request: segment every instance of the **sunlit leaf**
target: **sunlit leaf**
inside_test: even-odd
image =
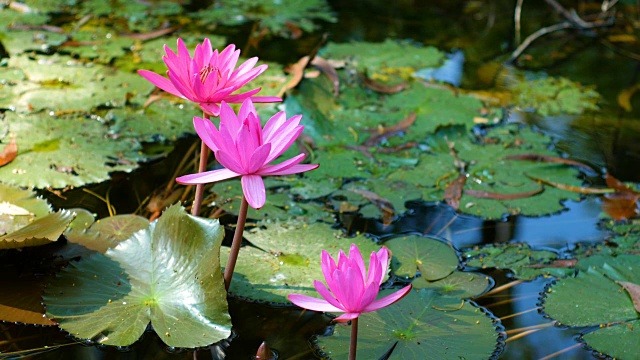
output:
[[[73,243],[77,243],[87,248],[101,253],[105,253],[109,249],[114,247],[121,242],[130,238],[136,232],[149,227],[149,220],[143,217],[131,214],[118,215],[101,219],[92,224],[87,228],[74,229],[65,232],[65,236],[67,240]]]
[[[231,326],[219,257],[220,246],[223,236],[223,230],[217,221],[193,217],[187,214],[182,206],[174,205],[165,211],[163,215],[147,229],[137,233],[103,255],[99,253],[75,263],[65,269],[48,286],[44,296],[48,316],[59,322],[61,328],[78,338],[88,339],[101,344],[126,346],[138,340],[150,322],[161,339],[169,346],[182,347],[200,347],[219,341],[229,336]]]
[[[452,273],[458,266],[459,260],[455,250],[451,245],[436,239],[412,235],[413,236],[397,237],[387,241],[383,244],[388,247],[393,256],[391,264],[392,272],[397,276],[408,278],[414,277],[419,270],[421,277],[430,280],[436,280],[441,279]]]

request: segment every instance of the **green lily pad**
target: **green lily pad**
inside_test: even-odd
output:
[[[359,318],[358,346],[357,351],[359,358],[368,359],[377,359],[385,353],[397,342],[391,358],[404,359],[485,359],[492,358],[501,352],[499,344],[503,339],[495,320],[488,315],[485,309],[476,307],[473,303],[455,298],[442,296],[435,292],[423,289],[418,291],[412,291],[404,298],[395,304],[374,312],[362,314]],[[348,357],[350,338],[350,327],[346,326],[336,325],[332,336],[317,337],[317,347],[328,357],[335,359],[344,359]]]
[[[73,34],[72,41],[70,46],[61,46],[60,51],[64,53],[68,53],[73,56],[87,59],[96,60],[102,63],[108,64],[115,58],[125,55],[129,49],[133,46],[134,40],[129,38],[121,37],[112,29],[85,25],[81,30]]]
[[[334,221],[329,213],[324,210],[322,205],[314,202],[296,202],[286,190],[282,188],[283,182],[274,177],[268,177],[264,179],[267,190],[267,200],[264,206],[258,210],[249,207],[248,214],[248,218],[257,220],[284,221],[290,219],[296,219],[300,221],[311,222],[323,219]],[[240,180],[230,180],[217,183],[212,189],[217,195],[216,205],[220,206],[227,212],[234,215],[238,214],[243,195],[242,187]]]
[[[187,214],[182,206],[174,205],[166,210],[160,218],[146,229],[137,233],[103,255],[99,253],[75,263],[62,271],[46,290],[44,297],[48,316],[55,319],[63,329],[78,338],[88,339],[100,344],[124,346],[132,344],[142,335],[150,321],[159,336],[167,345],[177,347],[196,347],[205,346],[229,337],[231,324],[227,308],[226,294],[220,266],[219,251],[223,236],[223,230],[218,221],[194,217]]]
[[[141,216],[130,214],[118,215],[101,219],[94,223],[92,218],[87,228],[70,229],[64,233],[67,240],[73,243],[77,243],[91,250],[104,253],[109,249],[114,247],[121,242],[130,238],[135,232],[145,229],[149,227],[149,220]]]
[[[575,273],[574,267],[554,267],[550,264],[547,268],[543,265],[558,259],[558,255],[555,251],[547,250],[535,250],[525,243],[519,243],[517,244],[495,245],[490,245],[466,251],[462,256],[467,260],[464,265],[483,269],[488,268],[507,269],[512,271],[515,278],[525,280],[532,280],[540,276],[547,276],[562,277]]]
[[[56,112],[68,112],[89,111],[99,106],[116,107],[123,106],[129,97],[133,97],[148,93],[153,87],[147,80],[136,74],[123,72],[96,64],[86,64],[67,56],[39,57],[35,61],[25,56],[12,57],[9,61],[9,69],[21,69],[29,81],[20,83],[18,95],[9,102],[19,112],[27,112],[45,110]]]
[[[493,284],[493,279],[484,274],[469,272],[456,271],[441,279],[433,281],[428,280],[422,276],[413,280],[412,284],[415,289],[431,289],[443,295],[460,298],[472,298],[482,294],[488,290]]]
[[[620,255],[616,257],[597,255],[579,261],[577,266],[581,271],[574,277],[560,280],[548,289],[543,300],[543,308],[546,314],[560,323],[569,326],[600,326],[582,337],[588,345],[598,351],[615,358],[637,358],[640,354],[640,339],[634,329],[640,317],[629,294],[619,283],[623,281],[640,285],[640,258],[636,255]]]
[[[388,39],[380,43],[356,42],[340,44],[336,43],[330,43],[319,53],[326,58],[336,60],[346,60],[352,62],[362,71],[366,70],[370,76],[377,74],[382,77],[385,68],[393,68],[397,69],[408,68],[405,72],[411,74],[417,70],[422,68],[438,66],[445,58],[442,52],[433,47],[421,47],[411,44]]]
[[[459,259],[455,249],[451,245],[439,240],[415,235],[410,236],[398,237],[385,242],[384,245],[387,246],[393,255],[391,265],[392,271],[395,275],[400,277],[411,278],[416,276],[416,272],[419,271],[422,278],[431,281],[444,278],[457,269],[459,263]]]
[[[259,0],[248,2],[241,0],[226,0],[212,5],[207,9],[198,12],[194,15],[206,24],[219,24],[229,26],[239,25],[248,22],[254,22],[258,24],[257,32],[265,31],[267,34],[293,38],[296,28],[307,32],[314,30],[317,26],[312,20],[321,20],[334,23],[336,20],[331,11],[329,6],[325,0],[283,0],[279,1]]]
[[[12,30],[8,31],[0,32],[0,40],[7,51],[12,57],[19,55],[28,51],[40,51],[47,52],[65,42],[68,38],[65,34],[61,34],[53,32],[48,32],[32,30],[27,30],[21,31]],[[36,23],[48,18],[36,17],[32,19]],[[4,14],[4,10],[0,15]]]
[[[34,220],[27,225],[7,234],[0,236],[0,249],[17,248],[41,245],[56,241],[65,230],[76,214],[67,210],[61,210],[61,211],[49,214]]]
[[[351,244],[355,242],[366,260],[371,252],[381,248],[372,241],[362,236],[351,238],[343,238],[341,230],[332,229],[329,225],[318,223],[309,224],[298,222],[278,222],[267,225],[267,229],[245,232],[245,237],[256,247],[248,246],[242,247],[239,254],[230,290],[233,294],[253,300],[289,304],[286,298],[287,294],[296,293],[319,297],[313,285],[314,280],[323,280],[320,259],[322,250],[327,250],[335,259],[341,249],[347,253]],[[221,254],[222,266],[226,264],[228,257],[228,249],[223,247]]]
[[[520,82],[513,90],[515,94],[514,100],[517,106],[526,109],[532,109],[542,116],[546,116],[564,114],[580,114],[589,110],[599,110],[597,104],[601,97],[596,90],[592,87],[585,86],[562,77],[557,78],[551,77]]]

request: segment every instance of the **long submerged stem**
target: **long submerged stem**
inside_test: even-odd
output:
[[[247,216],[248,208],[248,203],[247,199],[243,195],[241,206],[239,211],[237,223],[227,264],[225,268],[224,275],[225,288],[227,291],[229,290],[232,278],[242,239]]]
[[[357,343],[358,329],[358,319],[357,317],[351,320],[351,336],[350,341],[349,356],[349,360],[355,360],[356,358]]]
[[[203,198],[204,192],[204,184],[197,184],[196,188],[195,197],[191,210],[192,215],[197,216],[200,214],[201,206]],[[201,145],[200,160],[199,164],[198,173],[206,171],[209,150],[206,144],[202,140]],[[203,118],[210,119],[209,115],[203,112]]]

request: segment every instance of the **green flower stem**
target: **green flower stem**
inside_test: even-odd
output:
[[[238,255],[242,241],[243,233],[246,221],[248,209],[248,202],[243,195],[241,206],[239,211],[237,223],[231,248],[230,253],[224,273],[224,277],[225,287],[227,291],[229,290],[235,266]]]
[[[349,356],[349,360],[356,360],[357,341],[358,329],[358,319],[357,317],[351,320],[351,332],[350,343]]]
[[[203,197],[204,191],[204,184],[196,184],[195,198],[191,210],[191,214],[197,217],[200,213]],[[204,142],[201,142],[200,162],[199,163],[198,174],[206,171],[209,150],[207,146]],[[203,112],[203,118],[210,119],[209,115]]]

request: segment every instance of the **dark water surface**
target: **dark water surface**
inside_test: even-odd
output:
[[[476,89],[490,89],[497,85],[498,78],[485,75],[486,69],[505,60],[513,49],[513,9],[515,1],[489,0],[462,1],[378,0],[332,0],[331,5],[339,20],[334,24],[323,24],[320,30],[296,41],[272,39],[257,51],[261,58],[291,63],[312,50],[327,32],[330,41],[381,41],[388,38],[409,39],[418,43],[436,46],[445,51],[463,48],[467,59],[462,87]],[[619,55],[601,45],[593,35],[576,33],[542,39],[531,47],[531,56],[518,65],[524,68],[565,76],[585,84],[593,84],[604,97],[602,113],[589,116],[542,118],[527,114],[508,114],[509,120],[532,123],[555,138],[558,149],[599,169],[607,169],[620,180],[640,182],[640,123],[636,119],[639,111],[621,112],[616,105],[616,97],[620,90],[635,84],[638,61]],[[606,234],[597,225],[601,210],[600,199],[590,198],[579,202],[567,202],[568,212],[538,218],[512,216],[500,221],[489,221],[457,214],[444,205],[412,203],[409,211],[398,221],[388,226],[379,223],[346,217],[340,219],[343,226],[352,231],[363,231],[382,237],[403,233],[423,233],[449,239],[459,248],[491,243],[526,242],[533,246],[566,250],[581,242],[593,243],[603,240]],[[309,338],[314,335],[328,332],[329,318],[293,308],[278,308],[231,299],[230,310],[234,322],[235,338],[230,342],[197,351],[197,359],[219,359],[225,355],[230,359],[250,359],[264,338],[277,352],[280,359],[315,359]],[[0,347],[6,352],[38,347],[36,359],[193,359],[193,352],[168,349],[153,332],[147,332],[142,340],[127,349],[76,344],[57,329],[0,324]],[[482,297],[477,301],[501,318],[506,330],[551,323],[535,311],[541,291],[549,280],[539,279],[532,282],[520,284],[495,296]],[[507,343],[501,359],[540,359],[569,348],[555,359],[593,359],[593,354],[574,340],[575,333],[555,327],[548,327]],[[153,182],[171,176],[167,172],[181,159],[192,138],[181,141],[169,158],[149,165],[131,174],[117,176],[112,182],[91,187],[98,193],[111,186],[114,204],[121,213],[134,212],[137,205],[130,202],[132,192],[147,194],[161,184]],[[522,32],[524,36],[560,20],[552,10],[542,2],[525,2]],[[66,200],[44,193],[55,206],[66,207],[83,206],[103,216],[108,215],[103,203],[78,190]],[[490,273],[498,285],[511,281],[504,273]],[[562,55],[552,62],[545,58],[544,51],[557,51]],[[242,45],[247,35],[239,33],[228,40]],[[49,351],[43,346],[53,346],[66,344],[56,350]],[[4,349],[6,341],[14,342],[14,349]],[[603,181],[595,176],[584,181],[598,183]]]

